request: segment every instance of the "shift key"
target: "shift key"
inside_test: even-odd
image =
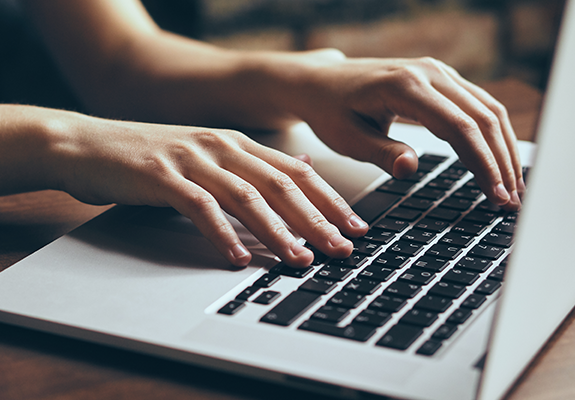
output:
[[[284,299],[271,310],[262,317],[259,321],[283,326],[287,326],[294,322],[299,317],[319,300],[321,294],[299,290],[293,292]]]

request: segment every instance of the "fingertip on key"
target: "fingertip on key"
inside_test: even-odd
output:
[[[415,173],[417,169],[418,164],[417,155],[413,152],[405,152],[398,156],[395,160],[393,164],[393,169],[392,173],[395,178],[399,179],[403,179],[407,178]]]

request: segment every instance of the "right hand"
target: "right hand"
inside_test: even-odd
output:
[[[65,191],[82,201],[94,204],[117,203],[131,205],[170,206],[191,219],[200,230],[231,263],[237,266],[246,266],[252,257],[224,215],[222,209],[237,218],[264,244],[288,265],[301,267],[309,265],[313,259],[312,252],[298,243],[282,220],[319,250],[332,257],[345,257],[351,255],[353,244],[341,235],[356,237],[366,233],[368,227],[327,183],[321,179],[308,163],[261,145],[235,131],[114,121],[99,119],[65,112],[67,123],[50,162],[56,167],[53,175],[58,177],[57,188]]]

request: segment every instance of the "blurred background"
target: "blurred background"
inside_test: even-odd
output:
[[[553,48],[565,0],[145,0],[144,4],[159,25],[168,30],[230,48],[258,50],[304,50],[328,47],[339,48],[349,57],[408,57],[431,56],[450,64],[469,80],[479,83],[513,77],[540,89],[544,89]],[[31,104],[83,111],[82,107],[68,87],[44,48],[40,38],[26,20],[17,0],[0,0],[0,102]]]

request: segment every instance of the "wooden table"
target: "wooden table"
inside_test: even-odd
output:
[[[155,399],[159,398],[174,399],[320,399],[321,397],[274,385],[115,349],[0,324],[0,399]],[[108,208],[85,205],[60,192],[47,191],[0,198],[0,270],[4,269]],[[575,316],[572,312],[507,398],[515,400],[538,399],[542,400],[575,398],[575,382],[571,379],[575,374]],[[517,81],[508,80],[483,85],[507,106],[518,136],[526,140],[532,139],[541,99],[539,92]]]

